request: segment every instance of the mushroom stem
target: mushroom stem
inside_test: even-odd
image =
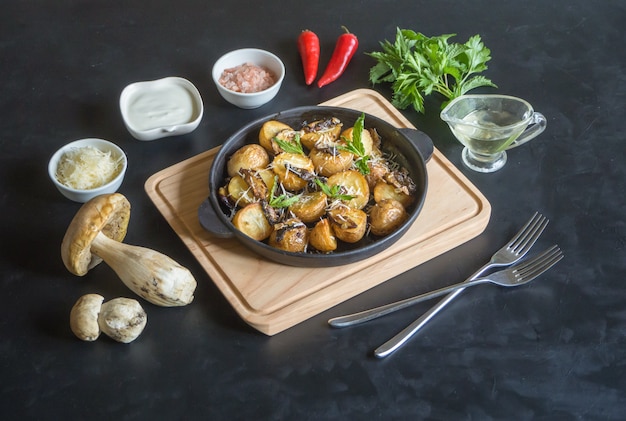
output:
[[[125,244],[109,238],[100,231],[91,244],[91,252],[105,261],[116,273],[128,288],[146,300],[154,304],[167,307],[188,305],[193,299],[193,295],[196,287],[196,281],[190,271],[169,257],[151,249]]]

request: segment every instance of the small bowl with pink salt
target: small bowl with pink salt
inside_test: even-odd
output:
[[[252,48],[244,48],[227,53],[218,59],[212,68],[212,76],[219,93],[225,100],[238,107],[245,109],[252,109],[260,107],[274,98],[279,90],[285,75],[285,68],[283,63],[276,55],[264,50]]]

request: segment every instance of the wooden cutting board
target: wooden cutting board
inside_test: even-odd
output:
[[[249,325],[268,335],[274,335],[392,278],[479,235],[487,227],[492,207],[484,196],[436,149],[427,166],[429,181],[428,191],[422,211],[413,225],[401,239],[382,253],[362,261],[343,266],[327,268],[302,268],[286,266],[266,260],[251,252],[236,239],[219,239],[212,236],[200,226],[197,215],[198,208],[208,195],[208,176],[211,163],[219,148],[214,148],[153,174],[145,183],[146,192],[170,225],[183,241],[236,311]],[[348,93],[322,104],[359,110],[379,117],[398,127],[413,127],[409,121],[383,97],[373,90],[362,89]]]

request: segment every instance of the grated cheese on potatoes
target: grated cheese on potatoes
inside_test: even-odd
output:
[[[58,181],[64,185],[71,188],[85,190],[93,189],[109,183],[119,174],[122,169],[122,157],[117,158],[113,157],[110,151],[106,152],[92,146],[84,146],[86,147],[73,148],[65,152],[62,156],[57,167],[56,176]]]

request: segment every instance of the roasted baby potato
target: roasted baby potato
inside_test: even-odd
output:
[[[272,154],[276,154],[276,146],[273,140],[279,133],[286,130],[289,131],[294,131],[289,125],[275,120],[269,120],[263,124],[260,130],[259,135],[259,143],[267,152]]]
[[[296,218],[292,218],[280,224],[276,224],[269,238],[269,245],[270,245],[279,249],[291,252],[301,252],[305,251],[309,240],[309,232],[307,227],[303,222]]]
[[[372,234],[379,236],[384,236],[389,234],[396,230],[408,217],[408,215],[403,205],[399,201],[392,199],[384,199],[374,205],[370,211],[370,230]]]
[[[326,212],[327,202],[327,196],[323,192],[319,191],[318,192],[314,192],[302,194],[299,201],[288,207],[290,211],[303,222],[307,223],[311,223],[316,221],[323,217]]]
[[[243,207],[256,201],[252,193],[248,184],[240,175],[236,175],[229,180],[227,187],[227,196],[235,205],[239,207]]]
[[[413,201],[413,196],[405,193],[401,190],[390,184],[381,181],[377,183],[373,190],[373,194],[375,202],[379,203],[387,199],[392,199],[397,201],[401,203],[405,208],[409,206]]]
[[[328,219],[324,218],[317,223],[310,232],[309,243],[312,247],[321,252],[327,253],[336,250],[338,245],[336,236]]]
[[[355,243],[362,239],[365,234],[367,227],[367,214],[361,210],[343,206],[331,210],[327,213],[330,219],[333,231],[338,239],[350,243]]]
[[[345,171],[351,168],[355,156],[350,152],[338,149],[333,147],[334,148],[316,149],[312,149],[309,155],[317,173],[323,176],[328,177],[339,172]]]
[[[363,130],[361,136],[361,143],[363,144],[365,155],[371,155],[373,151],[374,147],[374,140],[371,134],[368,130]],[[345,138],[351,141],[353,140],[354,127],[351,127],[344,130],[341,134],[341,138]]]
[[[237,150],[229,159],[227,163],[227,172],[230,177],[233,177],[239,173],[241,169],[259,170],[265,168],[269,165],[270,160],[267,152],[264,148],[257,144],[248,144]]]
[[[250,237],[258,241],[262,241],[268,238],[272,232],[272,227],[269,223],[266,217],[261,204],[257,202],[245,206],[237,211],[234,216],[232,222],[237,229]]]
[[[283,152],[275,157],[271,167],[275,174],[278,176],[279,180],[287,190],[292,191],[302,190],[307,185],[307,181],[303,177],[314,174],[314,167],[309,157],[299,154]]]
[[[327,147],[335,143],[339,137],[343,125],[338,118],[331,117],[326,119],[314,121],[303,126],[302,131],[301,142],[307,149],[311,150],[317,148],[322,148]]]
[[[327,183],[330,187],[338,185],[343,187],[342,193],[353,197],[349,200],[344,201],[345,204],[350,207],[356,209],[363,209],[370,199],[370,190],[366,179],[360,172],[353,170],[347,170],[333,175],[328,178]]]

